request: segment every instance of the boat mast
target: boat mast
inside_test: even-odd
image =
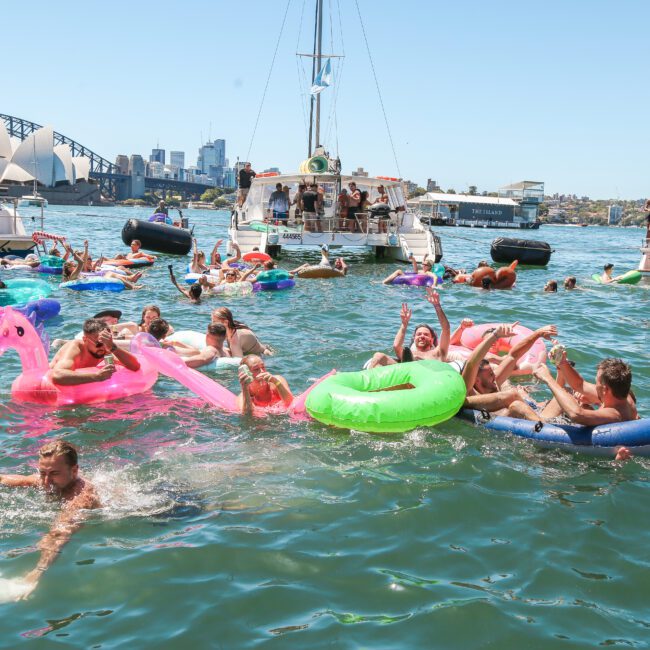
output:
[[[318,29],[317,32],[317,57],[316,59],[317,63],[316,68],[320,74],[322,62],[322,0],[317,0]],[[318,93],[316,99],[316,113],[315,136],[315,147],[320,147],[320,93]]]
[[[317,75],[320,70],[322,55],[322,0],[316,0],[316,5],[312,62],[312,77],[311,81],[313,86]],[[310,118],[309,129],[308,158],[312,156],[315,148],[319,146],[320,142],[320,93],[315,98],[311,94],[310,103]],[[316,104],[315,137],[315,147],[312,147],[314,139],[314,104]]]

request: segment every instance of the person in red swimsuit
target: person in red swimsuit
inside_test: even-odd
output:
[[[251,354],[243,358],[239,370],[239,379],[242,391],[238,399],[242,414],[251,415],[254,407],[266,407],[273,406],[282,402],[285,406],[289,406],[293,400],[293,396],[285,378],[280,375],[272,375],[266,369],[264,362],[259,356]]]

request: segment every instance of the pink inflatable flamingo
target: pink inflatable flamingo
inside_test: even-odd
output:
[[[228,412],[234,413],[239,411],[237,396],[225,387],[198,371],[188,367],[180,356],[170,349],[162,349],[152,336],[141,332],[133,338],[130,350],[140,358],[144,358],[161,373],[174,379],[183,385],[210,404]],[[266,408],[255,407],[255,415],[280,414],[288,414],[292,417],[299,419],[309,419],[305,406],[306,397],[315,386],[335,371],[332,371],[319,379],[300,395],[296,396],[288,407],[281,404],[277,404]]]
[[[143,358],[138,359],[141,365],[140,370],[133,372],[119,365],[110,379],[100,382],[70,386],[62,386],[52,382],[47,353],[37,331],[26,317],[9,307],[0,308],[0,354],[12,348],[18,351],[23,371],[12,383],[12,396],[15,400],[54,406],[103,402],[118,399],[147,390],[152,387],[158,376],[156,369]],[[78,372],[89,372],[94,369],[79,369]]]

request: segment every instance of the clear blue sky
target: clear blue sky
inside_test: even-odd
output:
[[[402,176],[423,184],[430,176],[444,188],[490,190],[521,179],[544,180],[547,192],[573,193],[599,198],[638,198],[648,196],[650,88],[648,83],[650,3],[646,0],[547,0],[543,2],[460,0],[454,2],[403,0],[359,0]],[[186,151],[186,165],[194,164],[201,137],[226,138],[229,161],[245,159],[287,3],[283,0],[236,2],[197,0],[189,2],[122,0],[107,2],[67,0],[58,3],[38,0],[27,5],[13,2],[3,4],[4,81],[0,112],[47,124],[112,160],[119,153],[148,155],[158,142],[163,149]],[[337,130],[328,127],[333,89],[323,93],[324,132],[330,152],[340,154],[345,172],[360,166],[377,175],[398,176],[356,10],[355,0],[341,0],[342,40],[336,0],[324,0],[335,15],[332,27],[326,15],[324,47],[329,50],[332,31],[335,51],[345,53],[342,70],[334,69],[338,85]],[[276,165],[286,172],[295,170],[307,151],[297,51],[310,51],[314,0],[292,0],[250,157],[256,170]]]

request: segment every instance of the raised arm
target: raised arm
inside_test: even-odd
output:
[[[238,377],[242,391],[239,397],[240,406],[242,414],[250,416],[253,412],[253,405],[252,398],[250,394],[249,385],[253,379],[249,369],[246,365],[243,364],[239,366]]]
[[[233,257],[229,258],[224,262],[224,266],[228,266],[231,263],[239,261],[241,258],[241,252],[240,248],[237,243],[233,242],[231,242],[231,247],[235,250],[235,254]]]
[[[599,403],[599,399],[597,393],[594,383],[587,382],[573,366],[569,364],[565,352],[564,352],[558,366],[558,370],[562,372],[562,376],[566,382],[575,392],[583,394],[592,403]]]
[[[447,357],[450,341],[450,324],[441,306],[439,293],[430,287],[427,287],[426,300],[434,306],[441,328],[441,332],[438,344],[438,348],[440,355],[440,359],[444,361]]]
[[[179,285],[175,277],[173,270],[173,266],[169,263],[168,268],[169,272],[171,281],[174,286],[184,295],[189,298],[189,292],[185,289],[184,289],[180,286]]]
[[[474,325],[474,322],[468,318],[464,318],[459,325],[459,327],[451,334],[450,339],[450,345],[461,345],[461,340],[462,334],[464,330]]]
[[[555,325],[548,325],[536,330],[513,346],[509,352],[499,364],[495,372],[495,376],[496,380],[499,385],[511,374],[520,358],[529,351],[534,344],[540,337],[549,340],[557,335],[557,329]]]
[[[261,265],[260,263],[256,263],[252,268],[246,270],[242,275],[240,279],[241,282],[245,281],[262,266]]]
[[[218,239],[215,244],[211,252],[210,257],[210,264],[214,266],[221,264],[217,258],[218,254],[218,249],[223,242],[223,240],[222,239]]]
[[[399,360],[402,360],[404,342],[409,323],[412,316],[412,310],[409,309],[407,303],[403,303],[400,314],[401,324],[394,339],[393,348]]]

